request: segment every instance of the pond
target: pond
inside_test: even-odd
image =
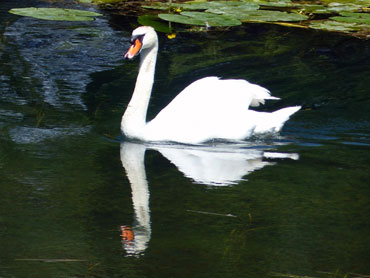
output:
[[[0,209],[0,277],[294,277],[368,277],[370,273],[370,109],[370,46],[368,41],[331,33],[287,28],[282,26],[249,24],[220,31],[181,33],[171,40],[161,33],[155,84],[147,118],[152,118],[181,90],[196,79],[211,75],[227,78],[242,78],[265,87],[282,100],[269,102],[259,110],[270,111],[290,105],[303,105],[303,109],[289,120],[279,137],[254,139],[234,143],[216,142],[200,147],[170,144],[158,145],[129,142],[120,135],[120,120],[133,90],[139,62],[124,61],[123,56],[129,45],[130,34],[135,26],[135,19],[106,14],[89,22],[58,22],[37,20],[8,14],[7,9],[25,6],[21,1],[5,1],[0,4]],[[32,5],[46,6],[51,4],[33,1]],[[67,7],[76,8],[76,3],[70,3]]]

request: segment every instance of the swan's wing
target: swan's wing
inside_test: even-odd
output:
[[[175,135],[182,138],[189,137],[195,141],[208,137],[220,137],[218,130],[231,133],[235,132],[239,133],[245,131],[240,129],[231,127],[230,124],[234,125],[238,124],[248,110],[248,106],[258,106],[264,103],[266,99],[279,99],[271,96],[268,90],[260,86],[250,83],[245,80],[241,80],[231,79],[223,80],[216,77],[207,77],[194,82],[187,87],[173,99],[171,103],[167,106],[151,121],[147,125],[147,130],[149,138],[156,139],[155,135],[160,134],[166,139],[167,134],[171,134],[171,138]],[[157,137],[158,141],[164,139]],[[177,137],[172,139],[180,140]],[[204,128],[208,129],[205,132]]]
[[[237,79],[229,79],[223,80],[216,77],[205,77],[194,82],[187,87],[173,99],[171,103],[162,110],[157,116],[157,118],[170,117],[177,117],[181,115],[181,111],[186,114],[199,112],[200,113],[208,113],[212,112],[216,113],[220,113],[229,109],[246,111],[251,106],[255,107],[265,103],[265,100],[270,99],[280,99],[270,95],[270,92],[266,89],[258,85],[252,84],[245,80]]]
[[[240,79],[228,79],[224,80],[217,77],[208,77],[201,79],[194,82],[186,88],[184,90],[181,94],[183,93],[189,95],[186,97],[196,97],[195,94],[198,95],[200,91],[205,97],[210,98],[218,98],[221,105],[230,104],[236,105],[239,104],[246,109],[250,106],[256,107],[260,105],[265,103],[265,100],[272,99],[280,99],[270,95],[270,93],[267,89],[255,84],[249,83],[248,81]],[[190,95],[194,94],[194,96]]]

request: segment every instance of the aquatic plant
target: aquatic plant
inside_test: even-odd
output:
[[[90,11],[73,9],[53,8],[42,8],[28,7],[26,8],[16,8],[9,10],[10,13],[18,15],[23,16],[31,17],[44,20],[69,21],[89,21],[93,20],[97,16],[101,16],[101,14],[94,12]]]
[[[106,8],[122,10],[143,9],[139,14],[138,20],[140,24],[153,26],[158,32],[172,33],[174,26],[199,31],[211,27],[228,27],[240,25],[244,23],[264,23],[277,24],[286,26],[339,32],[363,38],[370,38],[370,2],[366,0],[324,0],[319,4],[315,2],[296,2],[289,0],[274,0],[212,1],[200,0],[176,3],[171,0],[164,2],[153,1],[149,6],[147,2],[136,2],[128,4],[120,0],[78,0],[85,5],[97,4],[102,9]],[[8,11],[14,14],[48,20],[81,21],[92,20],[101,14],[83,10],[52,8],[31,8],[12,9]],[[171,23],[180,24],[173,26]]]
[[[142,8],[160,11],[156,15],[162,20],[182,24],[211,27],[224,26],[233,26],[251,22],[280,24],[292,27],[298,27],[340,32],[356,35],[360,34],[365,38],[370,37],[370,13],[369,2],[360,0],[350,1],[341,0],[334,2],[327,0],[320,4],[314,4],[297,2],[293,2],[289,0],[270,1],[266,0],[246,0],[242,1],[192,1],[184,3],[168,3],[156,2],[149,6],[144,4]],[[287,22],[296,22],[293,24],[287,24]],[[162,12],[167,10],[167,14]]]

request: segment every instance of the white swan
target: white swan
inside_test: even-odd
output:
[[[264,104],[265,100],[278,98],[272,97],[267,89],[244,80],[238,80],[234,79],[222,80],[216,77],[207,77],[193,82],[180,93],[150,122],[146,122],[146,114],[153,84],[158,47],[158,36],[152,27],[142,26],[134,30],[132,34],[131,45],[124,57],[131,59],[140,53],[141,61],[134,91],[131,99],[121,121],[121,130],[126,137],[147,141],[171,141],[190,144],[198,144],[212,139],[235,140],[241,140],[256,134],[278,132],[291,115],[299,110],[300,106],[289,107],[270,113],[248,110],[249,106],[257,106]]]

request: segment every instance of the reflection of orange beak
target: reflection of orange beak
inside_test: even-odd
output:
[[[127,52],[124,56],[124,58],[131,59],[140,53],[140,51],[142,47],[142,42],[138,39],[136,39],[133,44],[132,44]]]
[[[121,236],[124,242],[130,242],[134,240],[134,234],[131,228],[127,226],[122,226],[120,227],[121,231]]]

